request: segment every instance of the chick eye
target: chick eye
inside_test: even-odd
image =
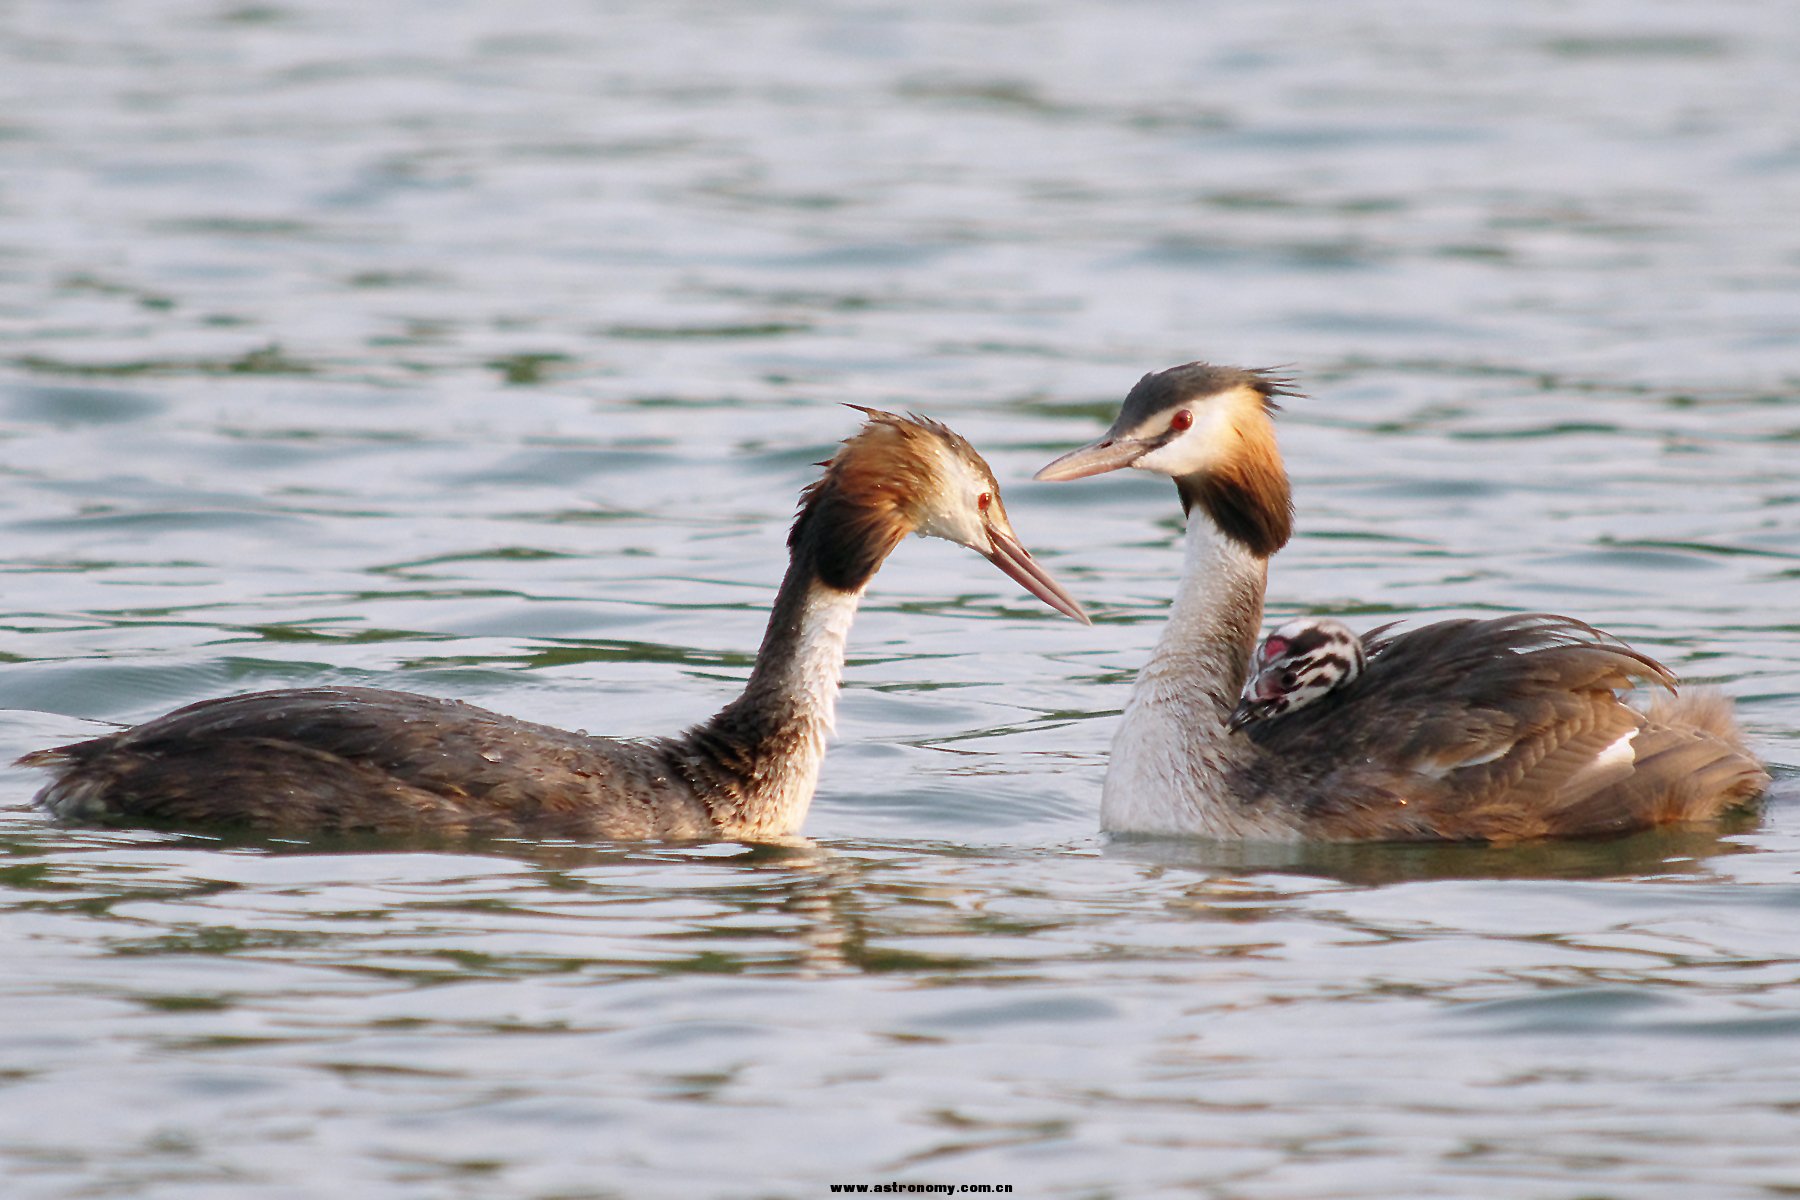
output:
[[[1177,432],[1184,431],[1192,427],[1194,419],[1192,411],[1183,409],[1175,412],[1172,416],[1170,422],[1170,429]]]
[[[986,512],[989,508],[993,498],[992,493],[988,492],[982,492],[977,499],[977,507],[982,512]]]

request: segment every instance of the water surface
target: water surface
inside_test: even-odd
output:
[[[0,758],[237,689],[339,683],[407,687],[595,733],[669,732],[717,708],[747,674],[797,493],[866,403],[941,416],[989,453],[1022,537],[1099,615],[1092,630],[1057,619],[964,550],[912,541],[879,577],[854,633],[839,733],[802,847],[278,844],[54,826],[30,809],[31,773],[0,773],[0,1150],[8,1197],[817,1197],[835,1182],[985,1183],[1062,1197],[1767,1197],[1800,1189],[1800,535],[1799,29],[1784,4],[1248,5],[925,5],[89,3],[0,13]],[[1271,616],[1331,611],[1359,623],[1546,608],[1590,619],[1732,695],[1779,782],[1763,812],[1716,829],[1530,848],[1272,849],[1104,840],[1094,828],[1107,739],[1177,577],[1179,508],[1163,480],[1030,484],[1033,469],[1099,430],[1138,374],[1192,358],[1292,368],[1307,391],[1281,418],[1301,524],[1271,577]]]

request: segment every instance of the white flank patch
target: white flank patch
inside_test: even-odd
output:
[[[1631,765],[1635,760],[1635,751],[1631,743],[1641,730],[1634,727],[1623,734],[1599,753],[1587,769],[1602,769],[1617,765]]]
[[[1591,777],[1622,768],[1629,768],[1635,763],[1635,751],[1632,742],[1641,730],[1635,727],[1628,730],[1598,753],[1593,759],[1572,774],[1566,787],[1580,781],[1585,784]]]

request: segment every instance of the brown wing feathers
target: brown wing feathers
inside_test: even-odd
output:
[[[1535,614],[1487,620],[1447,621],[1387,638],[1370,638],[1367,672],[1336,696],[1272,722],[1256,738],[1278,761],[1334,763],[1328,772],[1268,785],[1305,788],[1308,817],[1334,829],[1330,836],[1363,839],[1455,838],[1496,840],[1600,834],[1706,817],[1756,794],[1767,778],[1737,742],[1728,707],[1706,700],[1666,699],[1647,716],[1621,702],[1616,694],[1642,679],[1673,690],[1673,676],[1657,661],[1569,618]]]

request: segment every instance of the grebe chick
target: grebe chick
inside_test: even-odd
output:
[[[1192,363],[1142,378],[1105,436],[1046,465],[1037,478],[1066,481],[1130,466],[1172,477],[1188,517],[1185,571],[1165,631],[1135,684],[1114,740],[1101,805],[1101,825],[1111,831],[1284,841],[1485,840],[1608,834],[1713,816],[1759,795],[1769,778],[1746,749],[1726,698],[1700,689],[1674,697],[1674,677],[1656,661],[1571,618],[1536,615],[1442,622],[1390,636],[1355,678],[1301,709],[1231,727],[1261,619],[1269,559],[1290,537],[1292,496],[1271,419],[1279,397],[1296,394],[1274,374]],[[1618,694],[1642,678],[1670,689],[1644,712],[1625,704]]]
[[[1086,623],[1082,608],[1029,556],[1012,531],[992,471],[967,441],[937,422],[865,409],[868,422],[839,448],[820,478],[805,489],[789,536],[790,560],[744,692],[709,720],[676,737],[641,740],[597,738],[521,721],[462,703],[401,692],[352,687],[271,691],[200,702],[128,730],[24,756],[19,763],[55,772],[36,800],[57,816],[82,820],[240,826],[274,832],[357,831],[465,836],[545,836],[578,838],[761,839],[794,834],[806,815],[833,720],[849,627],[863,591],[889,553],[911,532],[970,546],[1056,611]]]
[[[1231,730],[1239,730],[1252,721],[1275,717],[1308,706],[1359,677],[1366,664],[1365,640],[1341,622],[1324,617],[1305,617],[1289,621],[1268,634],[1252,655],[1248,675],[1228,723]]]

